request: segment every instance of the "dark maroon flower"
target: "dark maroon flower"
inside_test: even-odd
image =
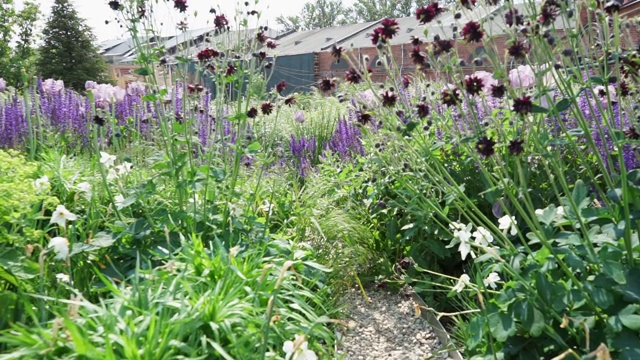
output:
[[[297,101],[295,97],[296,96],[291,95],[284,100],[284,104],[288,106],[296,105]]]
[[[332,47],[331,51],[331,55],[336,59],[336,62],[340,62],[341,56],[342,58],[343,48],[341,47],[336,47],[338,46],[334,44]]]
[[[501,84],[499,85],[491,85],[491,96],[495,98],[503,98],[506,92],[506,88],[505,85]]]
[[[187,0],[174,0],[174,8],[178,9],[181,12],[186,12],[188,6],[187,5]]]
[[[191,84],[187,86],[187,88],[189,93],[199,93],[203,91],[204,89],[204,87],[202,85],[198,84]]]
[[[415,46],[410,53],[410,57],[415,65],[423,65],[426,59],[425,57],[418,46]]]
[[[460,94],[458,89],[454,88],[452,89],[447,89],[442,91],[441,96],[441,100],[443,104],[450,107],[453,106],[457,105],[460,101]]]
[[[418,46],[422,44],[423,43],[421,39],[412,35],[410,38],[411,44],[414,46]]]
[[[268,38],[263,31],[259,31],[256,35],[256,37],[257,41],[261,44],[265,44],[268,39]]]
[[[511,155],[517,156],[521,154],[524,150],[523,144],[524,140],[519,139],[515,139],[510,141],[508,146],[507,148]]]
[[[105,119],[102,117],[96,114],[93,119],[94,123],[99,126],[101,127],[105,125],[106,123]]]
[[[321,91],[325,93],[330,92],[334,90],[336,85],[334,81],[331,79],[326,78],[319,81],[318,86]]]
[[[496,142],[489,138],[485,136],[484,136],[478,140],[475,147],[478,153],[484,157],[487,158],[495,153],[495,146]]]
[[[371,37],[372,44],[376,46],[380,43],[384,43],[385,41],[386,40],[382,37],[381,36],[381,29],[379,28],[375,28],[372,34],[370,34],[366,35]]]
[[[368,124],[368,123],[372,122],[373,118],[371,114],[362,110],[358,110],[356,111],[355,112],[356,120],[359,124],[364,125]]]
[[[391,40],[398,33],[399,29],[398,23],[395,19],[385,18],[381,23],[381,27],[378,29],[381,29],[381,35],[384,39],[389,40]]]
[[[472,9],[474,5],[475,7],[476,1],[476,0],[461,0],[461,2],[462,6],[467,7],[465,8]]]
[[[274,108],[274,106],[272,103],[268,102],[261,104],[261,110],[264,115],[268,115],[271,114]]]
[[[420,104],[419,102],[416,106],[417,113],[419,118],[423,118],[427,117],[429,113],[429,109],[428,105],[422,102]]]
[[[518,10],[514,8],[511,8],[506,11],[504,16],[505,18],[505,23],[510,27],[523,25],[524,21],[524,17],[518,13]]]
[[[619,93],[621,97],[626,97],[630,95],[631,91],[631,90],[627,82],[625,81],[621,81],[619,84]]]
[[[480,23],[473,21],[469,21],[463,28],[461,34],[464,39],[469,43],[474,42],[480,42],[484,35],[484,33],[481,29]]]
[[[380,94],[382,101],[383,106],[388,107],[392,107],[396,104],[397,100],[397,96],[395,93],[387,91],[383,92],[385,93]]]
[[[221,15],[216,15],[214,21],[214,25],[216,29],[222,31],[226,30],[229,24],[228,20],[224,14],[219,14]]]
[[[252,55],[257,58],[259,62],[261,62],[265,60],[267,55],[266,52],[262,51],[255,53]]]
[[[516,41],[513,45],[509,46],[508,50],[508,54],[512,57],[517,60],[524,60],[529,51],[529,48],[521,41]]]
[[[116,11],[120,10],[122,6],[119,1],[113,0],[111,1],[109,1],[108,5],[112,10]]]
[[[350,83],[355,84],[361,83],[362,77],[358,71],[352,68],[346,72],[345,80]]]
[[[479,94],[482,91],[483,87],[483,83],[482,79],[481,79],[476,76],[467,76],[465,80],[465,88],[467,92],[468,93],[472,96]]]
[[[525,115],[529,114],[532,110],[533,108],[533,104],[531,100],[531,97],[527,96],[523,96],[523,97],[518,99],[514,99],[513,102],[512,110],[517,113],[521,115]]]
[[[197,53],[197,57],[199,61],[204,62],[219,57],[220,55],[219,51],[210,48],[206,48]]]
[[[251,119],[253,119],[257,117],[258,115],[258,111],[255,107],[251,107],[248,111],[247,113],[247,117]]]
[[[210,63],[206,65],[206,68],[211,72],[215,72],[216,70],[216,68],[214,64]]]
[[[275,88],[277,93],[280,94],[286,89],[286,80],[285,82],[284,80],[276,84]]]
[[[628,127],[624,132],[625,134],[628,139],[636,140],[640,139],[640,135],[635,128],[636,127]]]
[[[275,49],[277,47],[277,43],[276,42],[272,40],[268,40],[266,43],[267,48],[271,49]]]
[[[409,76],[405,75],[402,78],[402,83],[404,88],[407,89],[411,83],[411,80]]]
[[[555,20],[559,14],[561,10],[560,3],[559,5],[558,0],[546,0],[543,4],[540,11],[540,15],[538,20],[542,25],[547,26],[551,25]]]
[[[424,24],[428,23],[432,21],[439,15],[446,11],[446,9],[440,7],[438,2],[436,1],[431,3],[425,7],[419,7],[416,11],[416,19],[419,20],[420,24]]]
[[[449,53],[453,47],[455,43],[451,40],[446,40],[436,39],[433,44],[433,52],[435,56],[437,56],[443,53]]]
[[[230,63],[229,63],[226,70],[225,75],[226,76],[230,76],[234,74],[237,70],[237,67],[234,65]]]

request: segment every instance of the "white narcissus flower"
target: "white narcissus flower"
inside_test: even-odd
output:
[[[62,273],[58,273],[57,275],[56,273],[56,279],[59,281],[69,283],[70,281],[70,277],[66,274]]]
[[[453,222],[448,225],[453,231],[453,237],[452,242],[449,247],[454,245],[459,242],[458,250],[461,254],[462,260],[466,259],[467,255],[471,254],[472,258],[476,257],[474,253],[471,250],[471,245],[469,241],[472,235],[471,233],[472,225],[471,223],[466,225],[457,222]]]
[[[118,178],[118,174],[116,169],[114,168],[110,168],[108,171],[107,176],[107,180],[113,180]]]
[[[63,227],[66,227],[66,221],[73,221],[77,220],[77,216],[66,209],[65,205],[58,205],[52,215],[49,223],[55,223]]]
[[[126,161],[122,163],[122,164],[115,167],[119,176],[126,174],[128,174],[131,170],[133,166],[134,165]]]
[[[86,198],[89,199],[91,198],[92,194],[92,189],[91,185],[87,182],[80,182],[76,187],[80,192],[84,193]]]
[[[498,220],[499,224],[498,228],[504,232],[505,233],[509,232],[514,237],[517,233],[517,222],[513,216],[505,215]]]
[[[462,274],[459,279],[458,282],[452,289],[453,290],[459,293],[465,288],[465,286],[470,284],[470,277],[466,274]]]
[[[33,183],[34,187],[35,187],[38,194],[44,191],[50,186],[49,179],[47,175],[45,175],[40,178],[36,179]]]
[[[287,340],[283,345],[283,350],[285,353],[285,360],[317,360],[317,356],[314,351],[308,349],[308,343],[305,339],[303,335],[295,335],[295,340],[293,341]]]
[[[114,198],[114,203],[117,209],[120,210],[124,208],[125,207],[124,205],[125,199],[123,195],[115,195]]]
[[[484,285],[493,288],[491,289],[495,289],[497,287],[496,282],[500,281],[501,280],[499,275],[495,272],[491,272],[483,281]]]
[[[490,232],[486,229],[482,227],[477,227],[477,231],[473,232],[474,242],[478,245],[483,247],[487,247],[493,240],[493,237]]]
[[[52,248],[56,255],[54,259],[59,260],[66,260],[69,254],[69,243],[67,239],[62,237],[53,237],[49,243],[48,248]]]
[[[102,164],[107,168],[109,168],[113,166],[115,162],[116,158],[116,156],[108,154],[109,153],[104,152],[100,152],[101,155],[100,162]]]

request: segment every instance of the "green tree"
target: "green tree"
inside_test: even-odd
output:
[[[39,49],[36,65],[39,75],[46,78],[64,79],[65,85],[77,90],[82,90],[86,81],[91,80],[101,82],[108,82],[107,64],[99,54],[92,31],[79,16],[69,0],[55,0],[51,14],[43,31],[43,44]]]
[[[357,0],[353,6],[353,12],[358,21],[374,21],[386,18],[393,18],[414,16],[416,7],[425,6],[434,1],[432,0]],[[451,3],[451,1],[444,0],[439,3]]]
[[[35,40],[34,31],[37,22],[41,14],[37,4],[30,1],[26,1],[22,10],[15,14],[13,21],[13,28],[17,33],[16,42],[12,52],[11,59],[6,80],[11,84],[18,88],[23,88],[31,77],[35,74],[35,55],[33,45]]]
[[[314,2],[306,2],[300,15],[290,16],[286,17],[282,16],[276,17],[276,22],[287,29],[300,30],[308,30],[348,24],[354,20],[351,16],[348,8],[344,7],[341,0],[318,0]]]
[[[12,25],[13,19],[15,15],[13,0],[0,0],[0,77],[4,77],[8,72],[11,61],[11,53],[10,42],[12,39],[13,32]]]

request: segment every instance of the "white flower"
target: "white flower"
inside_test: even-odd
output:
[[[48,248],[52,248],[56,255],[54,259],[59,260],[66,260],[69,254],[69,243],[67,239],[62,237],[53,237],[49,243]]]
[[[91,185],[87,182],[80,182],[76,187],[79,191],[84,193],[86,198],[89,199],[91,198],[92,194],[92,189]]]
[[[108,154],[109,153],[104,152],[100,152],[101,155],[100,162],[102,164],[107,168],[109,168],[113,166],[115,162],[116,158],[116,156]]]
[[[125,199],[123,195],[115,195],[114,198],[114,203],[117,209],[120,210],[124,208],[125,206],[124,201],[125,203]]]
[[[65,205],[58,205],[52,215],[49,223],[55,223],[63,227],[66,227],[66,221],[73,221],[77,220],[77,216],[66,209]]]
[[[458,248],[459,253],[460,252],[462,260],[464,261],[466,259],[467,255],[471,254],[472,258],[476,257],[474,253],[471,250],[471,245],[469,241],[471,234],[468,232],[466,232],[462,234],[464,236],[460,238],[460,244]]]
[[[118,174],[115,168],[110,168],[107,174],[107,180],[113,180],[118,178]]]
[[[487,247],[493,240],[493,237],[489,231],[482,227],[478,227],[476,231],[472,234],[474,238],[474,242],[478,245],[483,247]]]
[[[57,275],[56,273],[56,279],[62,282],[70,283],[70,277],[66,274],[62,273],[58,273]]]
[[[466,274],[462,274],[459,279],[457,284],[451,289],[459,293],[465,288],[465,286],[470,284],[470,277]]]
[[[496,282],[501,280],[499,276],[496,272],[491,272],[483,281],[484,285],[493,288],[491,289],[495,289],[497,287]]]
[[[498,220],[499,224],[498,228],[504,232],[504,233],[509,232],[513,236],[517,234],[517,225],[516,227],[517,222],[513,216],[505,215]]]
[[[285,360],[317,360],[317,356],[314,351],[308,349],[308,343],[305,339],[303,335],[295,335],[295,339],[293,342],[288,340],[283,345],[283,350],[286,354],[285,356]]]
[[[116,170],[117,170],[119,176],[126,174],[128,174],[131,170],[133,166],[134,165],[130,163],[125,161],[120,165],[116,166]]]
[[[35,180],[33,184],[36,189],[38,194],[46,190],[49,186],[50,185],[48,176],[46,175],[45,175],[40,178]]]

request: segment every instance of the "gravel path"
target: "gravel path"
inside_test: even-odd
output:
[[[416,313],[416,305],[410,296],[405,296],[378,289],[366,290],[370,301],[366,301],[359,290],[355,289],[349,291],[345,299],[349,316],[346,320],[349,328],[342,334],[342,338],[338,347],[339,354],[338,359],[351,360],[367,360],[371,359],[398,360],[449,359],[447,354],[439,355],[440,342],[426,321]]]

